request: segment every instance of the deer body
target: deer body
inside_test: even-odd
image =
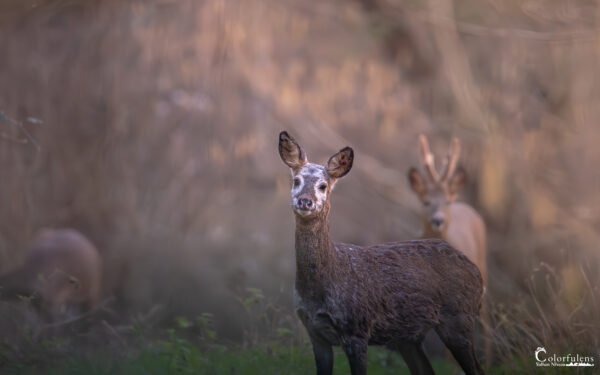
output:
[[[17,299],[23,297],[32,297],[35,306],[42,315],[49,320],[53,320],[68,310],[77,309],[86,310],[93,309],[98,304],[100,296],[102,265],[100,257],[95,247],[84,235],[73,229],[61,229],[55,230],[43,229],[34,239],[24,264],[15,270],[0,277],[0,296],[4,299]]]
[[[328,215],[330,207],[329,196],[335,183],[351,169],[353,157],[352,149],[345,148],[331,158],[326,167],[307,162],[304,150],[285,132],[281,132],[279,140],[280,156],[293,172],[292,202],[296,220],[295,244],[296,262],[295,300],[296,311],[311,338],[318,375],[330,375],[333,368],[332,346],[339,344],[347,355],[353,375],[366,374],[367,345],[381,345],[400,352],[413,374],[430,374],[434,372],[420,345],[428,330],[435,329],[453,354],[466,374],[482,374],[474,352],[472,338],[474,324],[478,316],[482,293],[482,279],[477,267],[462,254],[443,241],[438,239],[390,243],[366,247],[332,242],[329,236]]]

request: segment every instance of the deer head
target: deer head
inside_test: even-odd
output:
[[[418,196],[423,205],[423,216],[426,229],[430,234],[442,237],[446,231],[450,222],[449,205],[455,201],[459,191],[466,182],[467,176],[465,170],[461,167],[457,168],[457,164],[460,154],[460,141],[456,138],[453,139],[440,174],[436,168],[434,157],[430,150],[428,141],[424,135],[420,135],[419,142],[420,160],[425,171],[425,175],[420,172],[417,168],[411,167],[408,173],[408,178],[412,189]]]
[[[298,143],[286,132],[282,131],[279,136],[279,151],[282,161],[290,168],[292,176],[291,203],[296,216],[302,219],[308,219],[327,215],[329,208],[329,198],[334,186],[338,179],[346,175],[352,167],[353,161],[353,150],[349,147],[344,148],[330,158],[325,166],[308,162],[306,154]]]

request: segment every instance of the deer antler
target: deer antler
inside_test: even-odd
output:
[[[453,175],[454,171],[455,171],[460,154],[461,149],[460,142],[455,136],[453,139],[447,155],[445,159],[444,168],[441,177],[440,181],[444,181]]]
[[[434,157],[430,150],[429,146],[428,141],[425,135],[421,134],[419,137],[419,141],[421,161],[427,172],[431,180],[435,183],[440,181],[440,176],[437,171],[435,167],[434,161]]]

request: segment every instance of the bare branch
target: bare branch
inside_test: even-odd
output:
[[[9,124],[16,128],[25,135],[25,139],[22,139],[11,137],[5,134],[4,133],[0,134],[0,138],[1,138],[17,142],[22,144],[31,143],[35,147],[38,152],[40,151],[40,146],[34,138],[27,129],[23,126],[22,122],[13,119],[7,116],[4,112],[0,112],[0,122],[4,122]],[[42,120],[35,119],[38,120],[40,124]]]

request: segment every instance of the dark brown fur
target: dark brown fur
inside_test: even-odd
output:
[[[435,329],[456,358],[466,374],[482,374],[473,350],[473,328],[479,312],[483,289],[481,275],[476,266],[465,256],[442,240],[420,240],[363,247],[347,244],[334,244],[329,237],[328,218],[330,204],[329,195],[322,210],[308,217],[296,213],[296,306],[298,315],[307,329],[313,345],[318,374],[331,374],[333,365],[332,345],[341,345],[349,360],[353,375],[366,374],[367,345],[382,345],[401,353],[413,374],[429,374],[433,371],[421,348],[421,343],[428,330]],[[280,144],[288,142],[297,145],[287,133],[280,134]],[[287,158],[289,154],[283,153],[282,158],[289,166]],[[330,187],[336,179],[330,178]],[[294,151],[298,156],[304,152]]]
[[[90,310],[97,306],[100,296],[102,265],[100,257],[95,247],[84,235],[73,229],[61,229],[55,230],[43,229],[34,239],[24,264],[20,267],[0,277],[0,296],[4,299],[32,298],[34,305],[43,317],[50,321],[55,320],[65,312],[75,310],[79,312]]]

